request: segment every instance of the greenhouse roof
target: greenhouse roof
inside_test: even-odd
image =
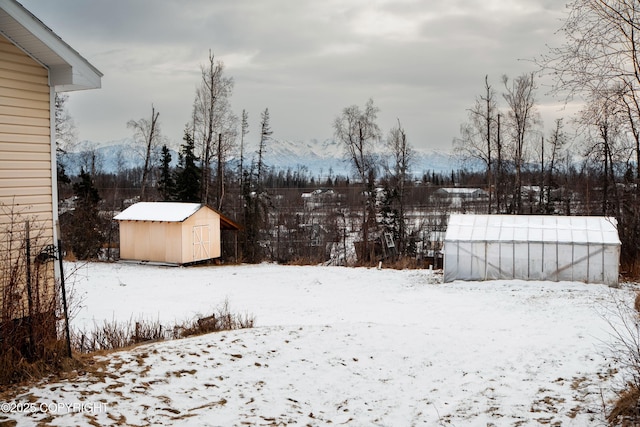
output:
[[[449,241],[532,242],[548,242],[571,243],[595,243],[611,245],[620,245],[616,219],[607,217],[585,216],[552,216],[530,215],[486,215],[452,214],[449,219],[445,241]]]

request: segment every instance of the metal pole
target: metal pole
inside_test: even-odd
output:
[[[65,328],[66,348],[68,357],[72,358],[69,323],[68,312],[67,299],[66,294],[65,279],[63,267],[63,256],[61,240],[58,238],[58,256],[60,273],[61,285],[62,297]]]
[[[34,318],[33,300],[31,284],[32,280],[31,273],[31,255],[30,232],[30,224],[28,219],[25,224],[25,240],[26,262],[26,281],[28,304],[28,324],[29,341],[28,348],[29,353],[28,357],[31,358],[34,356],[35,348],[35,339],[33,327]]]

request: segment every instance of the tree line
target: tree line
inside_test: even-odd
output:
[[[582,106],[577,115],[556,120],[545,132],[538,109],[538,73],[524,73],[514,78],[502,75],[496,85],[487,77],[453,143],[455,152],[482,163],[483,171],[458,169],[449,176],[426,173],[421,182],[430,184],[428,200],[416,199],[416,171],[412,170],[413,152],[408,136],[400,121],[385,136],[377,123],[378,108],[371,99],[363,106],[351,105],[339,112],[332,125],[335,139],[342,144],[354,174],[329,180],[310,178],[287,171],[274,171],[265,164],[264,155],[273,139],[268,107],[261,113],[258,150],[247,154],[248,113],[234,114],[229,105],[235,82],[225,74],[224,64],[210,52],[201,73],[190,116],[186,123],[177,166],[172,168],[168,143],[161,133],[161,115],[152,104],[149,117],[129,121],[143,164],[134,170],[121,170],[113,180],[124,199],[192,201],[205,203],[233,217],[244,226],[240,239],[243,260],[258,261],[270,255],[275,229],[292,220],[276,213],[281,200],[274,190],[296,181],[298,188],[318,189],[324,186],[339,190],[352,202],[347,213],[344,207],[336,207],[332,215],[355,227],[361,260],[373,260],[385,232],[393,237],[394,253],[407,254],[418,228],[410,219],[418,207],[439,216],[434,209],[452,209],[430,195],[438,185],[476,186],[485,190],[488,198],[464,209],[485,213],[526,214],[605,215],[617,219],[622,245],[623,269],[635,271],[640,248],[640,104],[637,93],[640,86],[640,66],[636,49],[638,5],[631,1],[576,0],[569,4],[569,14],[561,29],[565,42],[534,59],[540,71],[555,77],[554,95]],[[68,118],[61,114],[59,136],[62,145],[69,139]],[[72,185],[85,182],[84,173],[97,180],[91,171],[83,170]],[[59,181],[70,193],[72,184],[65,179],[63,167]],[[111,210],[124,207],[111,200]]]

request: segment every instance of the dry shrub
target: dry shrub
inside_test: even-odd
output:
[[[95,325],[93,330],[89,332],[76,332],[72,334],[72,347],[77,351],[81,353],[97,352],[103,350],[110,350],[123,348],[143,342],[148,342],[161,340],[165,338],[163,326],[157,321],[149,321],[142,320],[134,322],[132,321],[127,322],[107,321],[100,325]]]
[[[40,379],[47,376],[56,375],[82,367],[82,363],[75,359],[66,357],[66,342],[59,340],[55,340],[46,343],[43,348],[41,357],[33,361],[27,360],[20,352],[15,349],[10,349],[0,355],[0,384],[6,385],[22,383]]]
[[[169,339],[174,339],[213,332],[248,328],[252,328],[256,322],[254,316],[247,314],[237,314],[231,312],[228,300],[225,300],[223,304],[209,316],[200,317],[180,324],[168,326],[163,325],[158,321],[147,321],[143,319],[136,321],[121,322],[113,321],[94,326],[94,330],[87,332],[75,332],[72,337],[72,345],[75,350],[81,353],[87,353],[125,348],[137,344]]]
[[[382,267],[387,268],[399,270],[412,269],[421,269],[424,267],[423,264],[414,258],[410,257],[402,257],[394,261],[383,261]]]
[[[624,387],[618,393],[618,397],[607,415],[607,420],[610,426],[640,426],[640,318],[639,314],[640,302],[640,293],[637,293],[633,303],[623,298],[614,300],[615,306],[604,317],[612,332],[610,342],[607,343],[608,353],[607,357],[623,374]]]
[[[223,304],[211,316],[201,317],[181,327],[180,336],[184,337],[189,336],[221,331],[238,329],[253,328],[255,323],[255,317],[245,313],[244,315],[231,313],[228,300],[225,300]]]
[[[630,384],[628,388],[621,393],[613,408],[606,418],[610,426],[619,426],[628,427],[640,425],[640,390],[634,385]]]
[[[282,263],[283,265],[302,266],[313,265],[317,265],[318,261],[317,260],[313,260],[307,257],[293,257],[293,258]]]
[[[37,219],[23,217],[14,207],[0,204],[0,217],[4,220],[0,230],[0,322],[0,384],[5,385],[29,380],[56,373],[74,362],[68,358],[65,342],[59,339],[61,327],[60,283],[55,280],[54,267],[57,251],[46,231],[45,225]]]

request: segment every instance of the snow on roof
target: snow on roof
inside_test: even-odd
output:
[[[198,203],[164,202],[140,202],[133,205],[114,217],[115,220],[150,221],[175,222],[181,222],[188,218],[200,209],[202,205]]]
[[[436,191],[442,193],[446,193],[450,195],[470,195],[477,194],[486,194],[486,192],[479,188],[473,188],[443,187]]]
[[[616,219],[606,217],[518,215],[474,215],[452,214],[449,219],[445,241],[489,241],[548,242],[575,243],[597,243],[613,245],[620,245]]]

